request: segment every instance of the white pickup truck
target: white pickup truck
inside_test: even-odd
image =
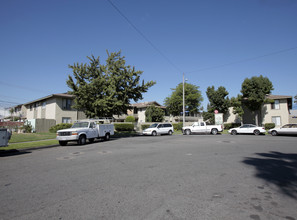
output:
[[[194,124],[190,126],[182,127],[182,131],[184,135],[188,135],[197,133],[211,134],[215,135],[223,131],[223,129],[222,125],[206,125],[206,123],[204,122],[195,122]]]
[[[57,141],[58,139],[60,145],[63,146],[68,145],[66,144],[70,141],[77,141],[78,145],[82,145],[86,144],[87,139],[91,144],[95,139],[96,138],[102,138],[106,140],[109,140],[111,135],[114,135],[114,125],[112,124],[99,124],[99,121],[89,120],[85,120],[87,121],[78,121],[74,123],[72,127],[68,129],[58,130],[57,133]]]

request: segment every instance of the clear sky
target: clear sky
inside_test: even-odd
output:
[[[171,94],[171,88],[175,88],[182,80],[182,72],[190,83],[199,86],[204,98],[203,107],[207,105],[206,89],[210,86],[224,86],[229,93],[229,98],[240,93],[242,81],[248,77],[263,75],[271,80],[274,86],[272,94],[297,96],[297,0],[291,0],[164,0],[110,0],[118,10],[107,0],[18,0],[8,1],[0,0],[0,107],[7,107],[28,102],[55,93],[67,92],[66,78],[73,72],[67,66],[76,62],[84,63],[88,61],[86,57],[91,55],[100,56],[101,62],[105,64],[106,51],[115,52],[121,50],[128,64],[143,72],[142,77],[145,81],[154,80],[158,83],[150,88],[142,101],[156,101],[162,104],[165,98]]]

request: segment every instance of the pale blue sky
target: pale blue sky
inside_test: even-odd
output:
[[[106,0],[18,0],[8,1],[0,0],[0,7],[0,107],[7,107],[19,103],[25,103],[55,93],[68,92],[66,81],[68,74],[73,74],[67,64],[87,62],[87,55],[101,56],[101,62],[105,62],[107,50],[113,52],[121,50],[128,64],[143,72],[142,80],[154,80],[158,83],[149,89],[142,101],[156,101],[162,104],[165,98],[171,94],[171,88],[175,88],[182,80],[182,73],[184,72],[188,82],[199,86],[204,98],[203,107],[208,101],[205,93],[208,86],[224,86],[229,92],[229,97],[239,95],[243,79],[261,75],[268,77],[273,82],[275,95],[297,96],[297,0],[191,0],[187,1],[167,0],[110,0],[120,10],[139,32]]]

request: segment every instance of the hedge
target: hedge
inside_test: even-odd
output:
[[[131,116],[127,116],[125,120],[125,122],[130,122],[134,123],[135,121],[135,117]]]
[[[178,123],[174,123],[172,124],[174,128],[174,131],[177,131],[182,130],[183,124],[184,123],[180,122]]]
[[[143,130],[147,129],[150,125],[151,124],[142,124],[141,127],[142,131]]]
[[[224,125],[224,129],[227,130],[232,129],[230,128],[235,128],[241,126],[241,123],[225,123]]]
[[[65,123],[62,123],[58,124],[54,126],[52,126],[49,130],[50,133],[55,133],[59,130],[70,128],[72,125],[73,124]]]
[[[134,131],[134,124],[121,124],[123,123],[119,124],[115,123],[114,126],[116,131]]]
[[[266,129],[264,130],[268,130],[271,129],[275,127],[275,123],[265,123],[264,128]]]

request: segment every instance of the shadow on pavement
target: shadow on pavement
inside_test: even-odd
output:
[[[27,154],[32,153],[29,151],[21,151],[17,150],[13,149],[15,150],[0,150],[0,157],[4,157],[13,156]]]
[[[297,154],[289,154],[272,151],[268,153],[257,153],[256,155],[261,156],[259,157],[252,158],[254,157],[248,157],[243,160],[243,163],[254,166],[257,172],[256,177],[263,179],[269,183],[275,184],[284,194],[293,198],[297,200]]]

